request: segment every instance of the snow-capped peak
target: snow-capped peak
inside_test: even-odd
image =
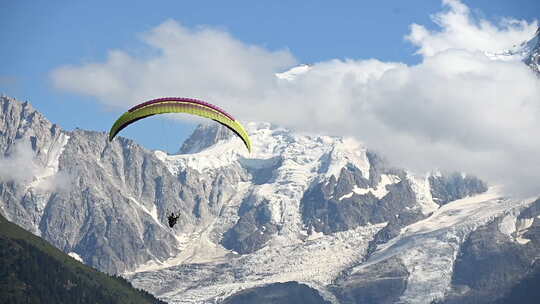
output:
[[[304,164],[325,158],[324,170],[326,177],[334,176],[338,177],[341,168],[350,163],[360,169],[365,177],[369,178],[369,162],[366,155],[366,149],[356,139],[330,136],[314,136],[307,134],[300,134],[288,129],[264,122],[250,122],[245,125],[253,144],[252,153],[247,152],[242,142],[237,136],[215,136],[222,131],[229,132],[226,128],[216,124],[197,128],[194,132],[198,136],[191,136],[190,147],[200,147],[190,154],[169,155],[161,151],[155,151],[155,155],[161,160],[166,163],[171,173],[176,174],[183,169],[188,167],[201,172],[208,170],[229,166],[238,160],[243,165],[248,167],[259,166],[277,157],[281,158],[286,162],[293,162],[297,164]],[[207,141],[207,135],[211,135],[212,141]],[[192,138],[200,138],[203,143],[198,142]]]
[[[155,154],[168,168],[175,175],[188,168],[204,173],[212,174],[222,169],[240,166],[249,172],[259,172],[264,169],[269,176],[264,183],[255,183],[251,185],[249,193],[254,205],[265,201],[272,223],[280,226],[280,231],[270,242],[275,245],[293,244],[301,240],[299,235],[307,235],[302,220],[300,203],[305,192],[313,182],[328,179],[332,176],[338,178],[342,168],[348,165],[352,165],[361,171],[363,176],[369,176],[370,167],[365,148],[356,140],[349,138],[303,134],[268,123],[260,122],[253,122],[245,124],[253,144],[252,152],[248,153],[241,141],[236,136],[220,141],[198,153],[179,155],[168,155],[157,150]]]

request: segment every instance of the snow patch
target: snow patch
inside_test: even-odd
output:
[[[516,237],[516,242],[519,244],[524,245],[530,242],[532,240],[521,237]]]
[[[342,169],[346,167],[349,164],[353,165],[361,171],[363,176],[367,179],[369,179],[370,164],[367,155],[367,151],[361,142],[353,138],[345,137],[347,138],[322,136],[318,138],[321,143],[329,142],[333,143],[333,147],[327,155],[328,159],[327,161],[326,178],[330,178],[332,176],[339,178]]]
[[[134,198],[132,197],[128,197],[130,201],[131,201],[140,209],[145,213],[151,217],[161,228],[165,228],[166,230],[166,227],[159,221],[157,211],[157,207],[154,205],[152,205],[151,210],[149,210],[142,204]],[[145,238],[140,238],[143,239]]]
[[[84,261],[77,253],[73,252],[70,252],[67,254],[76,260],[82,263],[84,263]]]
[[[410,181],[411,187],[416,196],[416,200],[423,215],[428,215],[432,213],[439,208],[439,205],[435,203],[432,197],[431,191],[431,187],[429,181],[429,175],[427,175],[423,178],[413,176],[412,174],[408,173],[407,176],[408,180]],[[434,174],[441,174],[439,171]]]
[[[65,146],[69,140],[70,136],[64,133],[62,133],[54,139],[49,146],[43,149],[43,153],[46,153],[46,157],[45,162],[38,172],[35,175],[32,182],[27,187],[27,189],[31,188],[48,191],[58,187],[62,187],[68,181],[64,181],[57,175],[59,168],[59,159],[64,150]]]
[[[373,195],[379,199],[381,199],[389,193],[386,186],[398,183],[402,180],[398,176],[394,175],[381,174],[381,180],[378,185],[374,188],[360,188],[355,186],[351,192],[340,197],[339,200],[352,197],[355,194],[364,195],[371,192]]]
[[[515,224],[516,228],[516,232],[515,241],[519,244],[524,245],[531,241],[530,239],[527,239],[522,236],[528,231],[528,230],[532,225],[534,222],[534,218],[526,218],[524,219],[518,219]]]
[[[237,161],[241,152],[245,148],[239,139],[235,138],[236,139],[226,141],[224,140],[218,141],[218,143],[198,153],[190,154],[169,155],[162,151],[154,151],[154,155],[165,164],[171,174],[176,175],[188,168],[195,170],[201,173],[206,171],[228,166]]]
[[[512,213],[505,216],[499,225],[499,231],[504,234],[510,237],[517,243],[522,245],[526,244],[531,241],[523,237],[523,236],[527,231],[529,227],[531,227],[534,221],[534,218],[530,218],[518,219],[516,214]]]
[[[504,234],[510,236],[516,231],[516,225],[517,217],[514,215],[509,214],[502,219],[500,224],[499,225],[499,231]]]

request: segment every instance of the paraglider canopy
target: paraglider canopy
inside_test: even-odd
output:
[[[112,141],[117,134],[123,129],[129,125],[141,119],[159,114],[172,113],[185,113],[211,119],[223,125],[232,131],[242,140],[249,152],[251,152],[251,141],[244,127],[232,116],[220,108],[216,106],[201,100],[188,98],[170,97],[165,97],[144,102],[133,107],[123,114],[113,125],[109,133],[109,141]]]

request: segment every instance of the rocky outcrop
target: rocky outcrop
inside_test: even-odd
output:
[[[335,232],[348,230],[371,223],[387,222],[395,218],[407,207],[411,207],[416,204],[416,198],[403,170],[389,169],[385,167],[383,162],[373,153],[367,153],[370,166],[369,178],[365,177],[361,170],[351,164],[341,169],[338,179],[332,175],[329,179],[314,183],[304,195],[301,202],[303,222],[310,230],[327,234]]]
[[[429,180],[431,188],[431,192],[433,199],[437,204],[442,205],[455,200],[485,192],[488,188],[485,182],[473,176],[457,173],[452,173],[448,174],[443,174],[429,176]]]
[[[358,303],[367,304],[386,304],[397,303],[400,297],[405,290],[409,273],[404,265],[396,258],[391,258],[379,263],[369,266],[358,272],[350,273],[344,273],[335,283],[332,287],[332,289],[339,299],[341,304],[354,304]]]
[[[526,289],[529,283],[535,280],[540,270],[537,258],[540,253],[540,217],[540,200],[517,215],[510,214],[496,219],[488,225],[482,227],[471,233],[461,250],[456,260],[452,280],[452,289],[443,303],[510,303],[502,299],[517,299],[516,291]]]
[[[267,204],[260,204],[252,208],[246,210],[241,207],[239,210],[239,220],[234,226],[223,235],[222,243],[224,247],[235,251],[241,254],[253,252],[263,247],[265,243],[271,239],[277,232],[278,226],[272,222],[271,213]]]

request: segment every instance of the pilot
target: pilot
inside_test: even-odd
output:
[[[171,228],[173,228],[173,227],[176,223],[180,215],[180,213],[179,212],[176,216],[172,211],[169,216],[168,214],[168,223]]]

